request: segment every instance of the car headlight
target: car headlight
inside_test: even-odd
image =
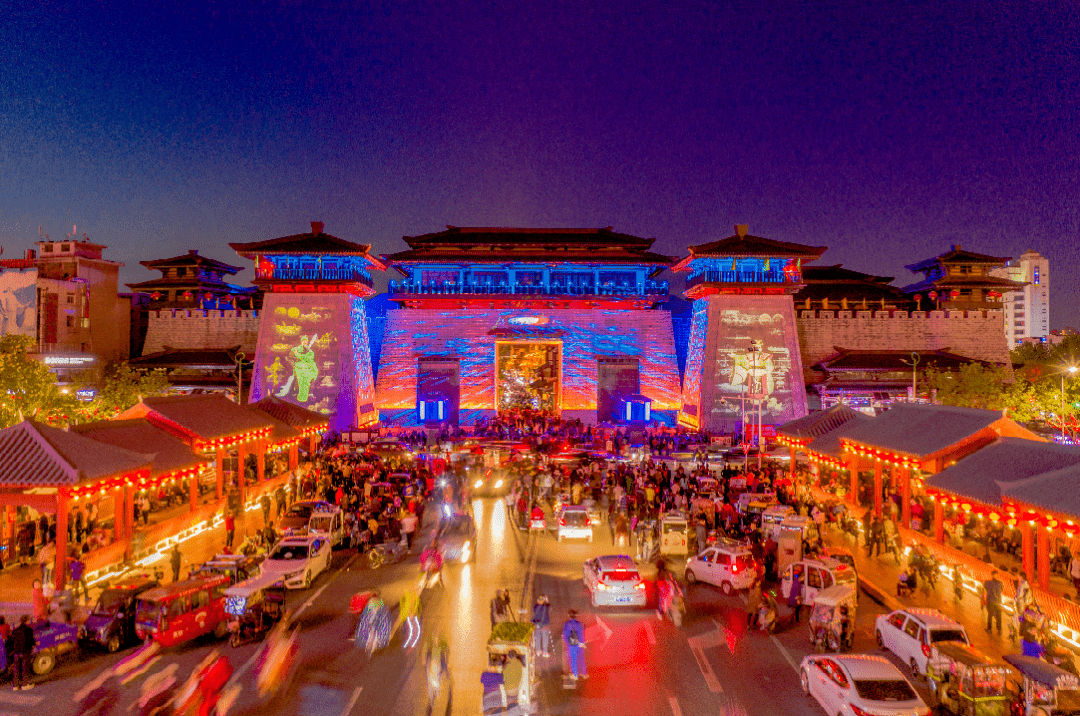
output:
[[[304,574],[304,569],[301,569],[287,574],[285,578],[286,580],[290,580],[298,578]]]
[[[495,490],[496,489],[501,488],[503,485],[503,480],[499,478],[494,485]]]
[[[466,541],[463,546],[461,552],[461,562],[463,563],[468,562],[471,556],[471,542]]]
[[[482,487],[483,485],[483,481],[479,479],[475,481],[473,485],[474,489],[478,489]]]

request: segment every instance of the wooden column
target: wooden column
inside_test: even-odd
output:
[[[134,506],[136,490],[134,486],[129,485],[125,487],[123,507],[125,530],[124,534],[125,558],[131,558],[133,551],[133,541],[135,528],[134,519]]]
[[[902,523],[905,528],[910,528],[911,524],[911,485],[913,469],[907,468],[900,477],[901,487],[902,515]],[[895,474],[899,468],[894,468],[893,473]]]
[[[293,443],[289,448],[288,467],[290,471],[295,470],[298,466],[298,457],[299,443]]]
[[[257,440],[256,445],[257,471],[257,482],[261,484],[265,481],[266,477],[265,472],[265,462],[266,452],[269,443],[265,440]]]
[[[5,508],[5,527],[8,547],[7,552],[7,562],[8,566],[17,562],[16,549],[16,531],[15,527],[16,509],[15,505],[7,505]]]
[[[240,442],[237,446],[237,483],[239,495],[240,508],[240,512],[243,512],[247,489],[245,476],[246,470],[245,464],[246,456],[246,443]]]
[[[933,530],[934,540],[940,544],[944,544],[944,528],[943,524],[944,514],[944,506],[940,499],[935,499],[933,503]]]
[[[65,588],[67,576],[68,552],[68,521],[71,504],[70,489],[66,487],[60,487],[55,497],[56,503],[56,523],[57,529],[56,552],[54,567],[54,579],[55,589],[59,592]]]
[[[199,504],[198,479],[199,467],[196,467],[196,471],[189,479],[189,489],[190,511],[193,512],[197,511]]]
[[[1044,525],[1039,524],[1036,528],[1037,532],[1036,557],[1038,585],[1045,590],[1049,589],[1050,567],[1049,538],[1049,529]],[[1031,578],[1029,574],[1029,582]]]
[[[875,517],[882,518],[882,465],[879,460],[875,460],[874,465],[874,474],[873,478],[874,484],[873,507]]]
[[[1035,582],[1035,562],[1033,532],[1034,530],[1033,526],[1027,522],[1020,522],[1017,526],[1021,533],[1022,539],[1022,560],[1023,570],[1029,582]]]
[[[114,515],[114,541],[121,541],[125,533],[125,525],[126,511],[125,507],[127,490],[132,489],[128,486],[116,487],[112,492],[114,503],[113,513]]]
[[[796,473],[796,451],[795,447],[789,447],[790,461],[790,477],[794,484]]]
[[[318,434],[312,434],[309,438],[309,455],[312,460],[315,454],[318,440]]]
[[[850,475],[850,490],[849,497],[851,502],[856,505],[859,505],[859,467],[860,461],[858,456],[854,454],[850,454],[847,460],[847,465]]]
[[[225,450],[221,447],[216,448],[216,488],[217,500],[222,500],[224,493],[224,466]]]

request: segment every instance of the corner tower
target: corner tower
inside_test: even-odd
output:
[[[311,232],[258,242],[229,244],[240,256],[254,260],[256,267],[255,284],[265,292],[249,400],[253,403],[272,395],[329,416],[331,429],[339,432],[378,421],[373,399],[374,388],[364,299],[373,294],[371,269],[386,270],[383,263],[369,254],[370,246],[356,244],[325,233],[323,222],[311,222]]]
[[[802,380],[802,365],[792,295],[802,288],[802,263],[819,259],[826,249],[747,235],[747,225],[737,225],[735,236],[689,248],[690,254],[672,269],[688,273],[683,294],[693,302],[691,329],[679,422],[689,427],[714,432],[741,432],[744,422],[756,424],[759,409],[762,425],[774,425],[806,415],[806,398]]]

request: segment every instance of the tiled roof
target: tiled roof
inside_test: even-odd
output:
[[[1001,490],[1002,495],[1006,497],[1076,519],[1080,519],[1080,492],[1077,488],[1080,483],[1080,462],[1066,467],[1005,486]]]
[[[150,456],[98,442],[83,436],[27,420],[0,431],[0,486],[68,486],[132,472],[149,467],[152,461]]]
[[[802,272],[802,280],[807,283],[819,282],[836,283],[874,283],[888,285],[894,277],[877,276],[845,268],[840,264],[827,266],[809,266],[804,268]]]
[[[920,369],[931,368],[951,370],[970,363],[990,364],[988,362],[955,354],[945,350],[925,351],[852,350],[837,348],[838,352],[815,365],[815,369],[831,372],[847,371],[870,372],[883,372],[911,371],[911,353],[917,353],[920,357],[918,365]]]
[[[249,405],[249,409],[260,412],[287,425],[297,428],[315,427],[328,424],[328,419],[325,415],[285,401],[275,396],[268,396],[254,403]]]
[[[846,436],[850,440],[862,444],[918,457],[927,457],[959,443],[981,431],[1003,418],[1002,413],[995,411],[951,406],[898,403],[872,420],[862,424]]]
[[[951,251],[904,267],[914,272],[918,272],[929,269],[941,263],[996,264],[1006,264],[1011,257],[997,257],[970,251],[954,246]]]
[[[320,225],[312,227],[315,231],[254,242],[229,244],[239,255],[248,258],[253,258],[255,254],[295,254],[326,255],[369,255],[370,245],[357,244],[325,233]]]
[[[785,436],[799,438],[815,438],[833,430],[850,421],[855,419],[862,414],[843,404],[838,404],[827,410],[823,411],[816,411],[806,416],[788,422],[776,428],[777,433]]]
[[[975,500],[990,506],[1000,506],[1002,494],[1009,494],[1013,486],[1018,488],[1034,477],[1072,466],[1080,466],[1080,448],[1016,438],[1005,437],[997,440],[940,472],[927,478],[925,486]],[[1059,485],[1059,496],[1063,493]]]
[[[205,267],[231,275],[239,272],[244,267],[237,267],[215,259],[200,255],[197,250],[189,250],[187,254],[182,254],[174,257],[140,262],[142,266],[153,269],[162,269],[170,267]]]
[[[808,261],[817,259],[826,251],[828,247],[817,247],[754,236],[740,236],[736,235],[713,242],[689,247],[691,257],[715,256],[728,257],[770,257],[801,258]]]
[[[289,440],[293,440],[301,438],[302,434],[300,430],[262,411],[257,411],[260,416],[264,417],[271,422],[273,426],[268,439],[270,443],[276,445]]]
[[[174,426],[187,435],[204,440],[210,440],[236,436],[256,430],[272,428],[272,423],[264,417],[235,403],[222,395],[204,394],[202,395],[174,396],[146,398],[140,403],[122,414],[120,418],[148,417],[158,425]]]
[[[1026,283],[993,276],[955,276],[951,275],[932,279],[926,279],[917,283],[906,286],[901,290],[905,293],[911,293],[933,289],[954,288],[960,289],[965,288],[986,288],[1007,291],[1015,290],[1024,287]]]
[[[408,245],[414,248],[438,245],[465,246],[578,246],[624,247],[630,249],[647,250],[655,240],[612,231],[612,227],[598,228],[521,228],[499,227],[462,227],[448,226],[447,230],[423,235],[402,237]]]
[[[877,419],[857,411],[853,411],[855,415],[851,419],[835,428],[814,438],[808,447],[810,451],[838,459],[843,457],[841,440],[846,437],[852,432]]]
[[[212,370],[230,370],[235,371],[236,365],[234,357],[241,346],[234,346],[225,348],[196,348],[192,349],[174,348],[144,355],[138,358],[133,358],[128,361],[129,365],[140,368],[163,368],[167,367]]]
[[[137,446],[140,452],[151,455],[153,460],[150,476],[155,477],[176,471],[194,468],[211,460],[195,453],[182,441],[145,419],[137,419],[100,421],[71,427],[72,432],[99,442],[118,447],[128,448]]]

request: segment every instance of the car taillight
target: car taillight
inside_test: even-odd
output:
[[[565,518],[560,518],[560,522],[559,522],[561,526],[565,526],[566,522],[565,523]]]
[[[636,589],[644,590],[646,588],[644,583],[643,582],[639,582],[633,587]]]
[[[736,562],[736,564],[733,564],[731,569],[733,574],[737,574],[739,571],[739,566]]]
[[[929,645],[924,643],[921,646],[922,653],[928,658],[931,656],[931,649]]]
[[[873,716],[869,712],[865,710],[860,708],[853,704],[849,704],[854,715],[855,716]]]

